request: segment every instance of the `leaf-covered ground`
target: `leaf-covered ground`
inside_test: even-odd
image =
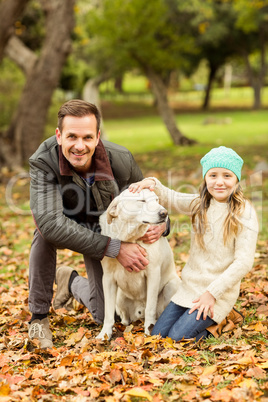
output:
[[[64,310],[50,311],[50,318],[55,347],[47,351],[39,350],[36,342],[28,340],[27,331],[27,323],[29,319],[27,282],[29,250],[34,227],[31,217],[21,211],[28,209],[28,178],[17,179],[10,187],[10,177],[6,176],[5,182],[0,185],[1,206],[0,261],[1,268],[0,279],[0,401],[7,401],[142,401],[218,401],[229,402],[256,401],[268,402],[268,384],[267,380],[268,360],[268,339],[267,335],[268,319],[268,282],[267,278],[268,242],[265,238],[258,241],[254,267],[242,283],[240,296],[237,306],[245,317],[243,325],[224,334],[219,339],[211,338],[195,343],[191,341],[174,342],[170,339],[144,336],[141,323],[136,323],[126,328],[117,323],[112,341],[99,342],[94,339],[101,328],[93,322],[90,315],[82,306],[74,305],[74,310],[70,312]],[[181,229],[172,233],[170,240],[179,274],[188,256],[189,233]],[[83,274],[83,263],[81,256],[68,250],[60,250],[58,256],[58,262],[74,266]],[[12,190],[12,200],[6,189]]]

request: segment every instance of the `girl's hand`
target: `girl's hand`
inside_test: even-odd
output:
[[[152,179],[144,179],[144,180],[134,183],[131,184],[128,189],[129,189],[129,191],[134,193],[137,192],[139,193],[142,190],[146,188],[147,188],[152,191],[153,191],[156,184],[154,180]]]
[[[189,312],[190,315],[193,312],[197,309],[198,309],[198,313],[196,319],[197,320],[199,320],[202,313],[203,313],[203,317],[204,321],[208,316],[208,312],[210,312],[210,317],[213,318],[214,314],[214,305],[216,301],[216,299],[207,291],[198,298],[192,301],[196,304],[194,305]]]

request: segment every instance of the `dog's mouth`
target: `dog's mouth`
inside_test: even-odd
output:
[[[166,219],[160,219],[156,222],[142,221],[143,224],[147,224],[156,225],[160,224],[166,221]]]
[[[168,211],[164,210],[162,211],[161,211],[156,214],[152,214],[151,217],[153,221],[154,222],[150,221],[144,220],[142,222],[145,224],[158,225],[164,222],[166,222],[168,213],[166,212]],[[143,217],[146,218],[146,216]]]

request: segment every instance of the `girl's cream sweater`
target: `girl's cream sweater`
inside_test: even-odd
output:
[[[172,298],[173,302],[181,306],[189,308],[193,306],[193,300],[202,295],[205,291],[209,291],[216,299],[214,307],[214,319],[218,324],[225,318],[232,309],[239,295],[241,279],[250,271],[253,265],[258,231],[258,223],[256,213],[252,205],[247,201],[245,201],[245,209],[239,220],[243,225],[242,229],[235,238],[234,238],[225,245],[223,239],[223,227],[225,219],[227,215],[227,203],[221,203],[212,198],[207,214],[207,227],[204,236],[205,249],[201,248],[196,241],[193,229],[191,232],[191,245],[189,258],[181,273],[181,281],[178,289],[176,293]],[[179,213],[191,215],[192,211],[192,201],[199,196],[196,194],[188,194],[176,192],[162,185],[159,180],[153,178],[156,183],[155,191],[159,198],[160,204],[169,210],[174,209]]]

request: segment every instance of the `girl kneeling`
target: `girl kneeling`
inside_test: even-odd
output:
[[[252,205],[244,198],[240,183],[243,161],[237,153],[231,149],[222,146],[213,149],[201,159],[204,180],[201,186],[199,195],[176,192],[164,186],[155,178],[149,178],[137,183],[132,184],[129,189],[133,192],[148,188],[155,191],[158,196],[161,206],[174,208],[177,212],[190,215],[192,219],[191,246],[188,260],[181,274],[181,280],[178,290],[156,323],[152,331],[152,335],[159,334],[163,337],[169,337],[177,341],[184,339],[207,337],[209,333],[206,329],[212,325],[221,323],[233,308],[239,295],[241,279],[250,271],[253,265],[258,231],[258,224],[256,214]]]

